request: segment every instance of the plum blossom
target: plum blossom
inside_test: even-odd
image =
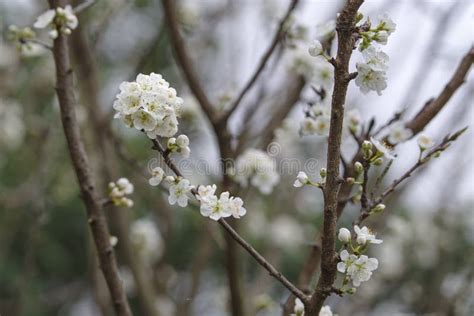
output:
[[[243,216],[247,213],[246,209],[243,206],[243,202],[242,198],[230,196],[229,192],[222,192],[218,198],[215,194],[217,188],[216,185],[209,185],[205,186],[201,185],[198,188],[198,193],[195,198],[201,203],[200,210],[201,215],[205,216],[217,221],[221,218],[232,216],[235,218],[239,218]]]
[[[170,185],[169,192],[170,194],[168,200],[171,205],[178,203],[178,205],[182,207],[186,207],[188,203],[189,198],[187,194],[193,189],[193,187],[190,183],[189,180],[181,178],[176,184],[176,182]]]
[[[384,241],[375,238],[375,234],[370,231],[365,225],[361,229],[358,225],[354,225],[354,230],[357,235],[356,239],[357,243],[361,245],[365,245],[367,243],[378,244],[380,244]]]
[[[370,46],[362,52],[366,65],[368,65],[372,70],[377,71],[385,71],[389,68],[387,64],[389,60],[389,56],[385,53],[382,51],[378,50],[372,46]]]
[[[152,176],[148,181],[151,186],[157,186],[160,184],[164,177],[164,173],[163,169],[159,167],[155,167],[151,172]]]
[[[378,268],[378,260],[375,258],[370,258],[366,255],[362,255],[356,259],[351,265],[347,267],[347,273],[350,277],[354,286],[358,287],[361,283],[369,280],[372,274],[372,272]]]
[[[109,196],[113,204],[117,206],[132,207],[133,205],[133,201],[125,196],[132,194],[134,190],[133,184],[126,178],[121,178],[114,182],[110,182],[108,188],[109,186]]]
[[[301,171],[298,174],[296,179],[293,185],[295,187],[301,187],[309,183],[310,183],[309,177],[308,176],[305,172]]]
[[[298,298],[296,298],[295,300],[294,313],[290,315],[293,316],[304,316],[304,305],[302,301]]]
[[[180,135],[176,138],[173,137],[168,140],[167,148],[172,152],[178,152],[186,158],[189,157],[190,153],[189,143],[189,139],[186,135],[182,134],[184,135]]]
[[[357,256],[353,254],[349,254],[348,250],[341,250],[340,257],[341,261],[337,265],[337,270],[342,273],[345,273],[351,280],[354,286],[358,287],[361,283],[369,280],[372,274],[372,271],[376,270],[378,266],[378,260],[375,258],[369,258],[365,255]]]
[[[64,8],[58,7],[56,9],[52,9],[48,10],[39,16],[33,26],[38,29],[49,28],[50,30],[48,34],[53,39],[57,38],[60,31],[63,34],[68,35],[72,33],[70,32],[78,26],[78,20],[74,13],[72,8],[70,5],[66,5]]]
[[[388,141],[392,144],[397,144],[409,139],[413,134],[412,130],[406,127],[405,126],[402,122],[398,122],[393,124],[390,128],[390,132],[388,136]]]
[[[330,307],[331,306],[326,305],[322,307],[319,313],[319,316],[333,316],[333,313]]]
[[[378,153],[379,153],[386,158],[390,160],[396,159],[392,152],[391,148],[386,144],[379,141],[372,137],[370,139],[372,143],[376,148]]]
[[[376,91],[378,95],[381,95],[383,90],[387,87],[386,77],[386,73],[383,71],[376,71],[372,69],[370,65],[363,63],[357,63],[356,66],[358,74],[355,80],[355,84],[359,87],[362,93],[366,94],[371,91]]]
[[[420,148],[424,150],[427,149],[431,148],[434,144],[433,140],[429,137],[427,135],[423,135],[423,134],[418,137],[417,142]]]
[[[346,228],[341,228],[339,229],[338,238],[339,240],[344,243],[349,243],[351,239],[351,232]]]
[[[147,136],[152,139],[158,136],[165,137],[172,137],[178,132],[178,118],[183,100],[177,96],[176,90],[169,86],[169,83],[159,74],[152,73],[149,75],[139,74],[134,82],[124,82],[120,84],[120,91],[114,102],[113,107],[116,112],[115,117],[121,120],[126,126],[146,132]],[[184,154],[189,154],[187,145],[181,149]],[[181,138],[179,144],[185,144],[185,139]]]
[[[276,170],[276,163],[266,152],[256,149],[248,149],[236,159],[235,170],[235,179],[241,186],[246,187],[249,183],[249,179],[251,185],[259,189],[260,192],[264,194],[269,194],[272,192],[273,188],[280,180],[280,176]]]
[[[392,19],[389,17],[387,13],[382,14],[384,15],[379,16],[379,21],[376,27],[378,30],[382,30],[388,33],[388,35],[392,34],[396,29],[396,23],[394,23]]]

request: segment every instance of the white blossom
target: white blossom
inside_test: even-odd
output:
[[[120,119],[129,127],[133,127],[139,130],[144,130],[149,138],[155,139],[157,136],[166,137],[171,137],[175,135],[178,130],[178,117],[183,100],[177,96],[176,90],[170,87],[168,82],[159,74],[152,73],[149,75],[139,74],[134,82],[124,82],[119,85],[120,91],[114,102],[113,107],[117,112],[115,117]],[[182,150],[185,155],[189,153],[187,146]]]
[[[332,310],[331,310],[330,306],[326,305],[322,307],[319,313],[319,316],[333,316]]]
[[[139,219],[133,222],[130,228],[130,239],[131,243],[142,260],[147,264],[151,264],[155,262],[162,256],[164,249],[164,243],[161,235],[155,224],[149,219],[142,218],[144,219]]]
[[[396,29],[396,23],[394,23],[392,19],[389,17],[387,13],[382,14],[384,15],[379,16],[379,21],[377,27],[377,29],[379,29],[387,32],[389,35],[393,33]]]
[[[216,190],[217,188],[215,184],[211,185],[206,185],[208,186],[199,185],[198,188],[198,194],[196,197],[197,200],[200,201],[209,197],[215,195]]]
[[[382,154],[384,157],[391,160],[395,159],[395,156],[394,156],[390,147],[384,143],[382,143],[374,138],[372,136],[371,139],[370,139],[372,143],[376,148],[378,152]]]
[[[354,225],[354,230],[357,235],[356,239],[357,243],[361,245],[365,245],[367,243],[378,244],[380,244],[384,241],[375,238],[375,234],[370,231],[365,225],[361,229],[358,225]]]
[[[208,197],[201,199],[200,213],[204,216],[209,217],[217,222],[221,218],[228,217],[232,215],[231,210],[229,206],[229,192],[222,192],[219,198],[215,195],[212,195]]]
[[[377,71],[385,71],[389,68],[387,64],[389,60],[389,56],[385,53],[382,51],[378,50],[372,46],[370,46],[362,52],[365,62],[372,70]]]
[[[424,149],[428,149],[432,147],[434,144],[433,140],[428,136],[423,134],[418,137],[417,142],[420,148]]]
[[[134,190],[133,184],[126,178],[121,178],[114,182],[109,182],[109,196],[113,204],[118,206],[133,207],[133,201],[125,196],[132,194]]]
[[[329,133],[330,121],[330,117],[329,117],[325,115],[320,115],[315,118],[310,117],[306,117],[301,124],[301,130],[300,130],[302,135],[312,135],[316,134],[322,136],[327,136]]]
[[[369,258],[365,255],[357,256],[353,254],[349,254],[348,250],[341,250],[340,257],[341,261],[337,265],[337,270],[342,273],[344,273],[349,276],[352,281],[353,285],[357,287],[360,286],[361,282],[368,281],[372,275],[372,271],[376,270],[378,266],[378,260],[375,258]]]
[[[151,186],[157,186],[160,184],[164,177],[164,173],[163,169],[159,167],[155,167],[151,172],[152,176],[148,181]]]
[[[190,153],[189,143],[189,139],[186,135],[182,134],[184,135],[180,135],[176,138],[173,137],[168,140],[168,149],[172,151],[173,152],[177,152],[183,155],[185,158],[189,157]]]
[[[320,41],[318,40],[314,40],[311,44],[308,49],[308,53],[313,57],[316,57],[322,54],[323,52],[323,47]]]
[[[377,31],[372,37],[372,39],[376,41],[378,43],[384,45],[386,45],[388,41],[388,37],[389,35],[387,31]]]
[[[298,298],[296,298],[295,301],[294,309],[294,313],[290,315],[295,316],[304,316],[304,305],[302,301]]]
[[[309,183],[309,178],[305,172],[301,171],[298,174],[296,179],[293,185],[295,187],[301,187]]]
[[[242,198],[230,196],[229,192],[225,192],[221,193],[219,199],[215,194],[216,189],[216,185],[212,185],[202,186],[202,185],[198,187],[198,194],[196,197],[201,203],[200,210],[201,214],[206,217],[209,217],[214,220],[219,220],[220,218],[232,216],[235,218],[239,218],[245,215],[247,211],[243,206],[243,202]]]
[[[328,90],[331,89],[334,81],[334,68],[323,56],[319,56],[314,59],[314,65],[313,80],[316,85],[320,85]]]
[[[246,187],[249,183],[249,179],[251,185],[259,189],[260,192],[264,194],[270,194],[274,186],[279,182],[280,176],[276,170],[276,163],[266,152],[256,149],[248,149],[237,158],[235,166],[235,179],[241,186]]]
[[[346,228],[341,228],[339,229],[338,238],[339,240],[344,243],[349,243],[351,239],[351,232]]]
[[[405,126],[402,122],[398,122],[393,124],[390,128],[390,132],[388,137],[388,141],[392,144],[397,144],[402,142],[410,138],[413,134],[412,130],[406,127]]]
[[[171,205],[178,203],[178,205],[182,207],[186,207],[188,203],[189,198],[187,194],[191,191],[193,187],[190,184],[189,180],[185,179],[181,179],[176,183],[170,184],[169,191],[170,194],[168,200]]]
[[[350,277],[354,286],[358,287],[361,283],[369,280],[372,274],[372,272],[378,268],[378,260],[375,258],[370,258],[365,255],[361,255],[352,264],[347,267],[347,273]]]
[[[386,76],[385,72],[381,71],[376,71],[372,69],[370,65],[363,63],[357,63],[356,66],[358,74],[355,80],[355,84],[359,87],[362,93],[366,94],[371,91],[376,91],[379,96],[383,90],[387,87]]]
[[[48,33],[50,37],[54,39],[58,37],[59,31],[64,34],[69,35],[73,29],[75,29],[78,25],[78,20],[74,13],[72,7],[69,5],[67,5],[63,8],[59,7],[55,9],[51,9],[38,16],[36,21],[33,26],[38,29],[47,28],[47,26],[50,30]]]

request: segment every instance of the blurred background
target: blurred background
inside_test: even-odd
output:
[[[167,191],[147,185],[148,166],[156,161],[147,138],[113,119],[112,104],[121,82],[133,80],[138,73],[160,72],[185,100],[179,131],[191,137],[191,157],[179,163],[193,183],[211,184],[219,182],[218,155],[215,137],[175,63],[159,0],[111,1],[100,0],[80,16],[80,28],[70,37],[79,103],[77,110],[98,185],[104,193],[108,182],[127,176],[135,185],[133,209],[106,209],[111,229],[118,238],[117,253],[127,293],[136,315],[230,315],[224,249],[224,231],[191,208],[175,208],[167,204]],[[38,46],[22,55],[5,36],[9,25],[28,26],[47,8],[46,1],[0,1],[0,137],[0,315],[111,315],[108,293],[97,265],[79,191],[66,149],[54,87],[54,66],[50,53]],[[332,296],[326,301],[338,315],[474,315],[474,306],[473,121],[474,76],[473,72],[441,113],[424,130],[437,142],[449,133],[467,125],[471,128],[446,152],[419,171],[388,200],[386,212],[370,221],[384,243],[370,254],[381,262],[371,281],[364,283],[355,295],[342,298]],[[355,84],[350,84],[346,108],[358,108],[366,122],[374,116],[379,126],[405,107],[405,118],[411,118],[428,99],[439,94],[474,39],[474,5],[472,1],[379,1],[366,1],[361,11],[372,19],[387,11],[398,27],[383,50],[389,55],[388,87],[381,96],[361,94]],[[299,3],[288,26],[288,33],[259,80],[230,121],[230,129],[235,138],[245,133],[247,141],[243,147],[263,147],[272,140],[280,145],[272,157],[278,162],[290,158],[315,178],[325,163],[325,137],[298,135],[306,103],[316,97],[309,81],[289,106],[282,108],[281,102],[294,88],[299,72],[296,62],[313,38],[317,25],[334,19],[343,1],[306,0]],[[255,70],[290,2],[273,0],[181,0],[176,3],[181,29],[198,74],[212,102],[224,110]],[[292,184],[299,169],[280,170],[281,180],[269,196],[245,189],[243,195],[248,213],[239,223],[241,234],[291,280],[296,280],[322,223],[322,193],[311,188],[295,189]],[[279,315],[289,293],[244,252],[239,252],[246,307],[249,315]],[[417,160],[418,151],[415,139],[397,147],[398,156],[382,186],[399,176]],[[338,226],[348,226],[358,215],[357,208],[349,204]],[[343,155],[351,156],[356,143],[348,136],[343,143]],[[207,161],[206,171],[196,167]]]

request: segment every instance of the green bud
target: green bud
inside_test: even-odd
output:
[[[365,140],[362,144],[362,149],[365,150],[371,150],[373,146],[373,144],[369,141]]]
[[[326,178],[327,174],[327,172],[326,168],[321,168],[320,170],[320,174],[321,178],[324,178],[322,179]]]
[[[357,175],[358,173],[358,175],[362,173],[363,171],[364,173],[364,168],[362,164],[361,163],[357,161],[354,165],[355,171]]]
[[[375,206],[372,210],[373,213],[380,213],[387,207],[383,204],[379,204]]]
[[[439,158],[441,154],[441,151],[438,151],[434,153],[433,156],[435,158]]]
[[[381,158],[377,158],[374,162],[373,160],[373,165],[378,166],[382,165],[383,163],[383,159]]]
[[[361,12],[357,12],[356,19],[355,17],[356,24],[361,21],[364,17],[364,16]]]

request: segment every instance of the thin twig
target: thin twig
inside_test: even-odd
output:
[[[448,148],[452,142],[456,141],[467,129],[467,126],[451,135],[447,135],[440,144],[435,147],[428,152],[425,156],[420,159],[418,159],[416,163],[399,178],[393,181],[393,183],[389,186],[375,199],[366,207],[364,208],[359,217],[353,224],[358,225],[363,221],[370,216],[372,208],[377,205],[383,202],[385,198],[395,191],[396,188],[403,182],[412,176],[415,171],[427,163],[432,158]]]
[[[292,0],[284,16],[281,20],[277,30],[270,45],[265,53],[262,57],[259,65],[256,69],[253,75],[244,87],[236,99],[232,103],[229,109],[221,118],[224,121],[228,120],[228,119],[237,108],[240,103],[244,97],[256,82],[276,48],[281,41],[285,34],[285,27],[289,18],[296,7],[299,1],[300,0]]]
[[[304,302],[308,302],[309,297],[306,295],[294,285],[280,272],[272,265],[256,250],[235,231],[225,219],[221,218],[218,222],[242,248],[243,248],[263,267],[276,279],[292,293]],[[183,177],[181,172],[171,159],[170,155],[166,154],[164,149],[157,139],[152,139],[153,149],[157,150],[163,158],[167,166],[179,177]],[[198,191],[194,188],[190,191],[194,196],[198,196]]]
[[[174,7],[176,2],[172,0],[162,0],[162,3],[166,20],[168,25],[170,35],[170,39],[173,46],[178,65],[179,65],[185,77],[190,89],[193,93],[198,101],[202,109],[205,113],[211,123],[215,123],[216,119],[215,109],[209,100],[194,69],[191,59],[187,52],[186,45],[179,31],[179,26]]]
[[[87,155],[85,151],[75,111],[76,100],[75,98],[72,71],[69,54],[68,37],[60,33],[57,39],[54,40],[53,52],[56,69],[57,85],[56,89],[60,107],[61,119],[67,143],[70,156],[79,185],[84,203],[86,207],[88,220],[92,233],[102,271],[110,292],[116,313],[120,316],[130,316],[132,315],[119,274],[116,260],[113,249],[110,243],[110,235],[106,220],[103,211],[103,207],[94,184],[91,173]],[[52,7],[61,6],[65,6],[66,1],[55,1]]]
[[[76,6],[73,10],[76,15],[80,14],[82,12],[88,8],[96,3],[96,1],[94,0],[87,0],[82,3]]]

